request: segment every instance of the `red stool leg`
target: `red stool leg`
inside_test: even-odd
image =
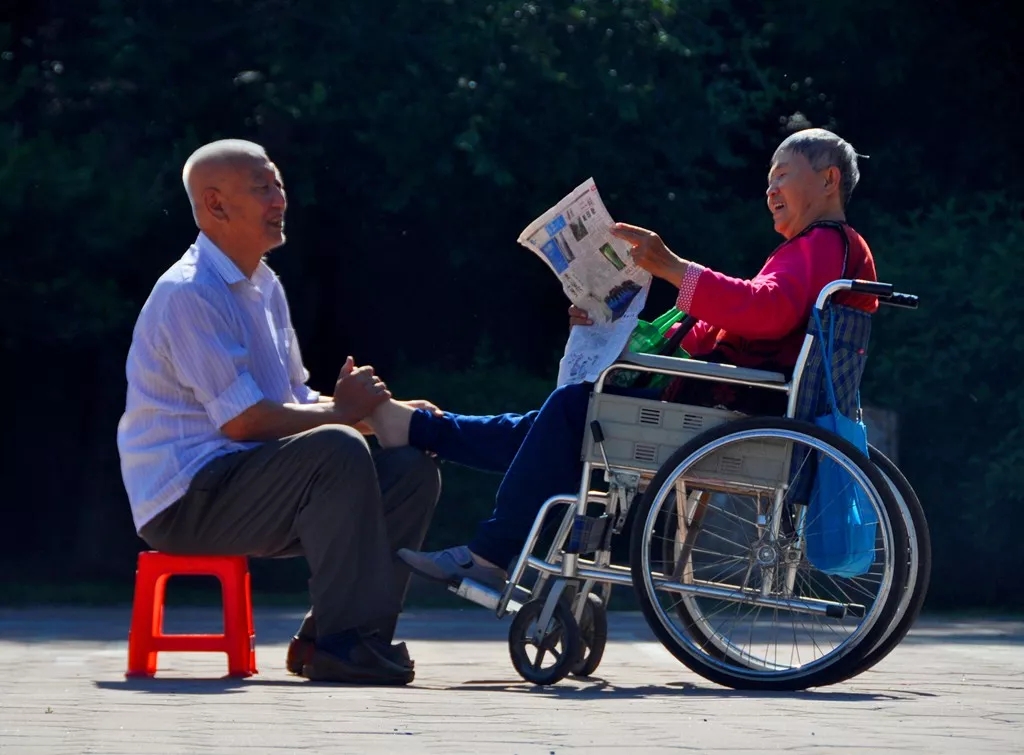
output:
[[[254,674],[252,659],[253,654],[252,637],[250,632],[251,620],[247,612],[248,578],[249,574],[246,559],[238,558],[228,563],[219,575],[222,585],[224,617],[224,632],[228,656],[229,676],[245,677]]]
[[[166,585],[171,575],[172,574],[161,572],[156,577],[154,585],[154,607],[152,619],[153,627],[153,636],[158,637],[164,635],[164,619],[165,607]]]
[[[258,674],[256,662],[255,645],[255,633],[252,598],[251,591],[251,575],[246,565],[244,594],[245,604],[245,611],[247,618],[249,645],[250,651],[249,666],[252,674]]]
[[[156,575],[151,566],[152,562],[147,553],[140,553],[138,557],[131,624],[129,632],[128,651],[128,665],[126,677],[152,677],[156,670],[156,653],[153,649]]]

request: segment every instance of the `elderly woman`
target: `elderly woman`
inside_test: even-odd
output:
[[[843,277],[876,280],[873,257],[864,239],[845,222],[845,207],[859,179],[856,153],[850,144],[825,129],[809,129],[791,134],[775,151],[768,176],[767,203],[776,231],[786,240],[773,251],[758,274],[749,281],[728,276],[673,253],[655,232],[619,223],[612,232],[632,244],[635,263],[679,289],[676,306],[699,320],[683,340],[682,347],[695,358],[792,373],[815,298],[827,282]],[[591,384],[576,384],[554,390],[540,410],[521,415],[469,416],[415,408],[395,402],[380,405],[370,422],[383,446],[411,445],[445,460],[483,470],[504,473],[491,517],[479,524],[471,543],[435,552],[399,551],[398,556],[420,576],[452,584],[468,577],[500,589],[504,585],[508,563],[520,552],[541,505],[551,496],[577,491],[582,473],[581,451]],[[872,313],[878,306],[876,298],[844,292],[838,302]],[[685,379],[673,381],[662,398],[673,401],[687,395]],[[570,318],[575,327],[589,324],[586,313],[571,307]]]

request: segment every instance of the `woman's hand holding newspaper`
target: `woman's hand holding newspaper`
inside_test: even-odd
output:
[[[593,324],[593,322],[589,317],[587,311],[575,305],[571,305],[568,309],[570,328],[577,325],[588,326]]]

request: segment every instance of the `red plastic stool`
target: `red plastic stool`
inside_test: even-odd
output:
[[[129,635],[127,677],[153,677],[157,669],[157,654],[162,651],[179,652],[225,652],[228,657],[228,674],[233,677],[247,677],[257,673],[251,595],[251,583],[247,559],[243,556],[176,556],[153,551],[139,553],[137,568],[132,619]],[[205,575],[217,577],[221,583],[224,624],[224,634],[193,634],[171,635],[163,634],[164,599],[167,579],[176,575]]]

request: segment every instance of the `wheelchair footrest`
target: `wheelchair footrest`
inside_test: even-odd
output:
[[[448,590],[462,598],[488,609],[493,610],[497,608],[502,593],[490,586],[482,584],[470,579],[463,579],[456,585],[449,585]],[[532,597],[530,591],[517,585],[513,591],[507,607],[508,613],[515,613]]]
[[[594,552],[601,549],[605,541],[605,536],[612,523],[610,518],[606,513],[596,517],[584,515],[577,515],[574,520],[568,544],[565,549],[565,553],[582,554]]]

